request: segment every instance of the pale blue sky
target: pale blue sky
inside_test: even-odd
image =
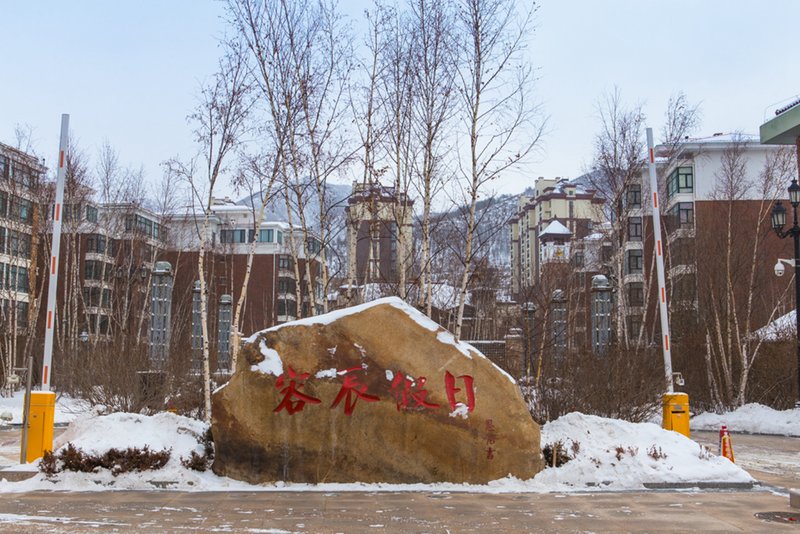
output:
[[[603,93],[618,85],[627,101],[643,101],[652,126],[658,132],[668,96],[680,89],[701,105],[704,119],[699,135],[739,130],[753,134],[778,104],[800,93],[800,62],[797,58],[797,22],[800,18],[800,2],[792,0],[749,1],[679,0],[668,2],[621,0],[543,0],[529,50],[539,78],[535,96],[551,120],[541,153],[522,170],[496,184],[501,192],[519,192],[537,176],[578,176],[591,162],[593,138],[597,129],[596,102]],[[0,141],[13,144],[15,123],[31,124],[37,152],[51,161],[57,150],[60,113],[71,113],[71,129],[92,156],[105,137],[115,146],[126,164],[143,165],[150,180],[162,173],[158,163],[175,154],[190,156],[194,149],[185,116],[191,111],[201,81],[213,73],[218,53],[217,41],[225,30],[220,2],[195,0],[116,0],[30,1],[0,0],[0,51]],[[344,10],[357,19],[368,2],[341,0]]]

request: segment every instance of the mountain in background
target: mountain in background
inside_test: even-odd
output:
[[[478,222],[476,242],[479,257],[486,258],[492,266],[505,270],[510,267],[510,228],[508,222],[516,212],[519,199],[522,195],[530,196],[534,191],[529,188],[520,194],[506,194],[480,200],[477,205],[476,217]],[[332,232],[331,247],[339,258],[346,257],[345,208],[352,189],[350,185],[328,183],[327,188],[327,199]],[[447,211],[435,212],[431,218],[437,222],[433,238],[441,241],[440,248],[444,249],[452,245],[450,236],[465,236],[467,228],[468,206],[460,204]],[[287,212],[283,195],[274,194],[267,206],[265,220],[288,222]],[[310,191],[304,201],[304,211],[306,219],[310,226],[318,232],[319,206],[315,191]],[[261,200],[258,193],[235,201],[239,205],[260,207]],[[292,217],[294,224],[299,224],[299,214],[294,206]],[[419,220],[415,220],[416,226],[419,227]]]

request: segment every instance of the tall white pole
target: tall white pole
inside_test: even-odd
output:
[[[56,193],[53,214],[52,240],[48,292],[47,309],[42,377],[42,391],[49,391],[52,374],[52,361],[53,341],[56,316],[56,300],[58,281],[59,258],[62,223],[66,165],[66,154],[68,138],[69,120],[69,114],[62,114],[61,121],[60,144],[57,162]]]
[[[654,151],[653,135],[652,128],[647,128],[646,132],[649,158],[649,178],[651,194],[650,202],[653,225],[659,297],[660,318],[662,335],[662,345],[665,373],[667,381],[667,393],[674,393],[670,343],[670,337],[665,284],[665,274],[663,256],[663,247],[658,196],[658,187]]]

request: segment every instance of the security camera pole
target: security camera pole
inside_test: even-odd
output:
[[[800,204],[800,185],[795,177],[788,188],[789,200],[792,207],[793,215],[792,227],[784,231],[787,220],[787,211],[780,201],[775,204],[771,216],[771,221],[773,229],[780,238],[792,237],[794,246],[795,302],[797,346],[797,398],[795,402],[795,407],[800,409],[800,227],[798,223],[797,209]],[[775,117],[760,126],[760,136],[761,144],[776,145],[796,145],[798,172],[800,172],[800,98],[786,106],[775,111]],[[776,264],[776,275],[779,270]]]

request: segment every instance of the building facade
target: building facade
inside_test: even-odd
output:
[[[580,240],[594,233],[595,226],[603,222],[602,201],[588,185],[586,181],[580,178],[573,180],[559,179],[547,179],[540,177],[535,184],[533,196],[520,196],[517,213],[510,219],[511,231],[511,257],[512,293],[516,295],[538,284],[545,264],[551,261],[569,261],[572,257],[563,254],[574,240]],[[553,254],[543,252],[541,235],[554,221],[568,233],[554,239],[545,239],[546,249],[552,248]],[[556,256],[559,250],[563,256]]]
[[[368,284],[398,284],[401,280],[401,273],[410,274],[413,261],[412,233],[413,229],[413,201],[407,198],[406,193],[397,191],[393,188],[374,184],[354,183],[352,193],[345,208],[348,234],[348,278],[360,286]]]
[[[32,317],[36,312],[36,297],[38,276],[38,237],[41,220],[36,201],[37,191],[40,187],[46,170],[42,162],[32,155],[0,143],[0,337],[3,341],[0,345],[4,376],[10,374],[13,367],[19,364],[20,345],[19,341],[28,335]]]

